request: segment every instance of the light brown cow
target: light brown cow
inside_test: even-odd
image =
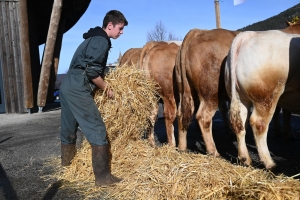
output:
[[[141,53],[142,48],[131,48],[127,50],[123,55],[119,64],[119,66],[129,65],[133,65],[137,66],[139,61],[140,51]]]
[[[270,121],[275,111],[276,105],[290,111],[300,112],[300,80],[299,82],[300,72],[300,22],[289,28],[297,30],[299,34],[290,34],[280,31],[261,31],[259,32],[249,31],[238,34],[232,43],[230,52],[229,52],[225,69],[226,89],[231,96],[230,119],[233,129],[236,134],[238,142],[238,156],[241,162],[247,165],[251,165],[251,159],[248,152],[245,141],[246,128],[248,119],[252,128],[259,156],[261,161],[267,169],[273,169],[276,165],[271,157],[267,144],[267,134]],[[249,109],[253,105],[253,111],[249,118]]]
[[[159,93],[162,99],[164,105],[164,109],[163,113],[165,121],[167,136],[167,140],[169,145],[175,147],[176,145],[174,134],[174,130],[173,123],[176,117],[176,105],[174,91],[177,91],[173,84],[173,71],[175,63],[176,54],[180,46],[172,42],[156,42],[152,41],[147,43],[144,47],[142,51],[142,55],[140,59],[141,69],[144,69],[147,73],[149,78],[153,78],[157,82],[160,87]],[[153,126],[148,134],[148,138],[151,145],[155,147],[154,134],[154,128]],[[155,120],[158,112],[158,106],[153,109],[153,114],[152,119]],[[182,44],[179,41],[178,44]],[[144,62],[141,62],[142,58]]]
[[[192,29],[185,37],[182,45],[177,57],[176,64],[176,76],[180,100],[177,114],[178,118],[179,140],[178,148],[183,151],[187,149],[187,144],[186,137],[188,127],[194,112],[194,101],[201,102],[196,114],[196,118],[200,127],[205,144],[207,153],[215,156],[219,155],[214,142],[212,134],[212,118],[219,107],[223,117],[224,123],[228,122],[227,115],[227,106],[226,99],[228,100],[224,82],[224,71],[225,61],[232,41],[238,32],[221,29],[208,30]]]

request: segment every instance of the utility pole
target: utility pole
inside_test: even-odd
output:
[[[215,8],[216,22],[216,26],[217,28],[221,28],[220,19],[220,13],[219,4],[219,0],[214,0]]]

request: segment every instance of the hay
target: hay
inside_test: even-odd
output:
[[[137,69],[133,66],[128,66],[124,67],[118,67],[107,75],[105,79],[108,84],[108,88],[111,88],[114,92],[114,98],[113,100],[106,97],[106,91],[96,90],[94,99],[97,105],[106,125],[108,134],[108,140],[112,142],[118,137],[122,140],[133,139],[140,139],[141,135],[149,126],[154,124],[149,117],[152,112],[152,108],[157,104],[159,97],[158,92],[159,86],[151,79],[147,79],[144,71]]]
[[[59,178],[71,182],[71,186],[84,193],[87,199],[99,197],[106,199],[227,199],[300,199],[300,182],[291,177],[281,176],[276,176],[267,171],[234,165],[223,159],[194,153],[181,153],[167,145],[157,148],[151,148],[146,140],[140,139],[151,114],[151,108],[157,100],[155,83],[146,79],[143,72],[131,67],[126,68],[118,68],[109,75],[106,80],[115,93],[115,100],[107,100],[102,91],[97,92],[95,98],[107,126],[108,136],[112,146],[112,159],[111,166],[113,174],[124,179],[123,181],[114,186],[99,188],[94,187],[94,177],[91,162],[91,146],[85,141],[73,161],[71,166],[63,169],[60,174]]]

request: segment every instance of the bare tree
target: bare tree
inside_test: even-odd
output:
[[[149,31],[147,34],[147,42],[152,41],[166,41],[177,40],[181,40],[180,38],[176,36],[170,31],[168,32],[166,28],[160,20],[155,26],[153,30]]]

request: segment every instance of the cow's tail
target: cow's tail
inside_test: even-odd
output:
[[[230,89],[231,96],[230,111],[230,122],[232,130],[237,134],[238,133],[243,130],[244,130],[244,126],[241,118],[240,111],[240,97],[236,89],[237,89],[238,86],[236,73],[237,63],[237,59],[242,41],[243,37],[238,37],[242,35],[237,35],[233,41],[227,59],[227,67],[229,67],[230,73],[231,88]]]
[[[181,98],[182,96],[181,102],[181,106],[182,122],[183,128],[187,128],[192,118],[194,110],[194,100],[193,100],[191,88],[188,80],[186,72],[186,68],[188,67],[187,52],[192,39],[201,33],[202,31],[198,29],[194,29],[190,31],[189,31],[187,35],[185,37],[181,46],[180,64],[181,74],[182,91]]]

